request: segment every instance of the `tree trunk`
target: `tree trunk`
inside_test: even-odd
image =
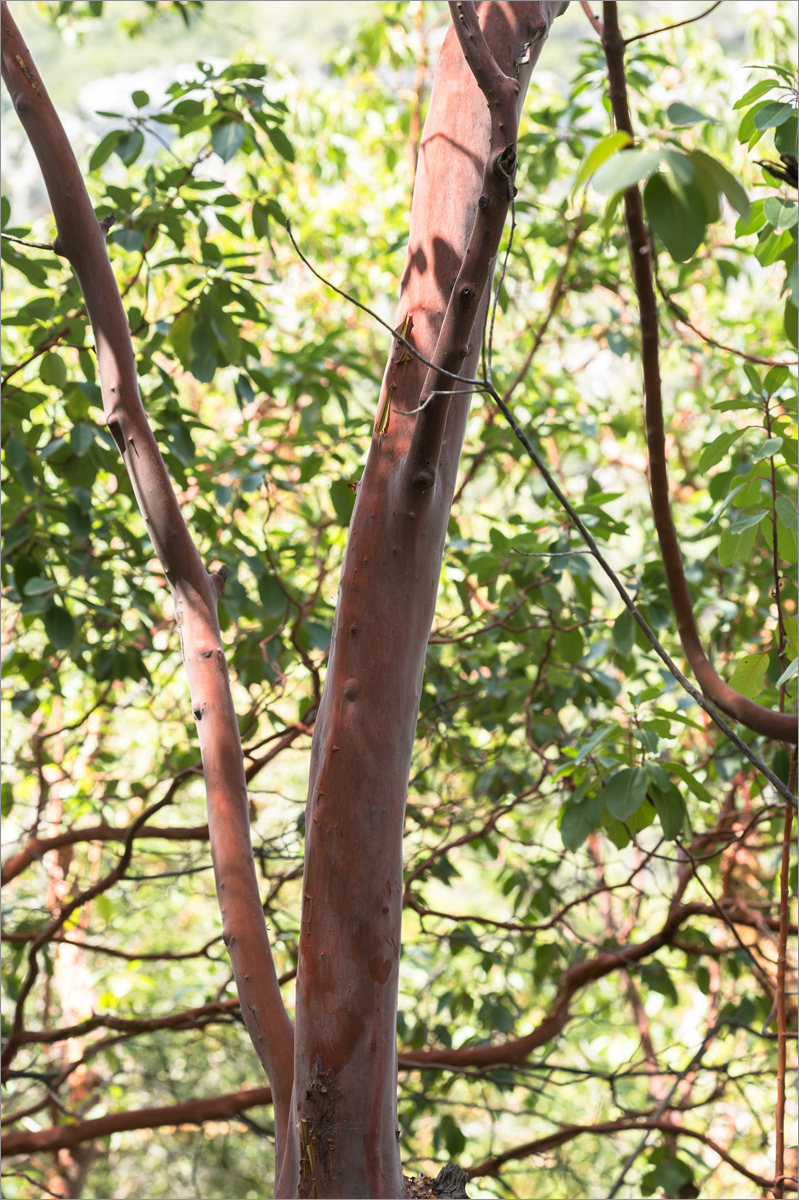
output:
[[[470,390],[424,365],[397,339],[391,347],[380,396],[375,431],[354,508],[340,584],[325,687],[314,732],[306,817],[306,846],[296,1007],[293,1136],[277,1191],[278,1196],[395,1197],[403,1195],[396,1099],[396,1019],[402,912],[402,845],[405,805],[427,644],[435,606],[444,542],[469,407]],[[451,4],[454,23],[441,50],[419,155],[407,260],[400,292],[397,326],[416,351],[441,368],[473,379],[477,367],[497,250],[510,199],[519,111],[532,70],[553,19],[566,5],[557,3],[487,3],[474,6]]]
[[[205,772],[211,846],[224,931],[247,1028],[270,1080],[275,1112],[278,1197],[399,1197],[405,1194],[397,1128],[396,1018],[402,911],[402,845],[405,803],[427,642],[433,617],[445,536],[472,388],[452,378],[472,379],[477,365],[496,256],[514,187],[518,117],[526,88],[553,19],[567,8],[564,1],[450,4],[454,25],[442,47],[419,155],[407,261],[401,285],[398,324],[379,397],[375,430],[354,509],[342,574],[326,683],[314,732],[308,797],[295,1031],[287,1018],[270,952],[250,846],[245,772],[215,607],[225,579],[204,570],[141,403],[129,328],[105,247],[106,226],[98,223],[65,132],[5,2],[2,6],[2,75],[41,166],[59,232],[52,249],[72,263],[94,332],[105,413],[173,596]],[[37,975],[37,953],[92,891],[66,907],[30,944],[29,966],[1,1063],[7,1068],[21,1043],[23,1005]],[[98,888],[110,886],[128,866],[133,836],[170,794],[131,824],[118,865]]]

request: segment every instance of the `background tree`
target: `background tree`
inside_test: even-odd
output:
[[[771,890],[785,815],[746,760],[678,699],[626,610],[609,624],[607,587],[490,406],[475,407],[447,550],[406,814],[406,995],[400,997],[400,1117],[404,1158],[456,1155],[472,1167],[472,1189],[533,1157],[521,1194],[583,1194],[582,1163],[613,1186],[627,1152],[650,1136],[621,1188],[745,1195],[775,1177],[772,1156],[756,1167],[757,1139],[733,1147],[719,1117],[739,1088],[762,1120],[786,1036],[757,1033],[783,991],[777,952],[789,913]],[[130,128],[116,127],[99,143],[92,165],[99,171],[127,158],[131,171],[94,197],[99,217],[113,208],[122,218],[110,235],[138,351],[138,375],[204,562],[234,569],[219,604],[251,786],[267,765],[269,797],[249,793],[278,970],[290,988],[301,922],[297,765],[289,761],[316,717],[335,583],[355,478],[373,414],[378,335],[338,299],[320,293],[278,231],[283,212],[291,212],[300,243],[338,283],[374,304],[394,273],[406,226],[409,155],[386,135],[416,127],[423,100],[419,70],[401,101],[374,68],[388,54],[394,67],[422,62],[421,42],[439,15],[415,6],[392,7],[338,63],[368,73],[367,123],[347,99],[298,96],[246,64],[215,73],[210,66],[155,114],[140,91]],[[201,801],[190,722],[146,531],[133,510],[115,450],[90,424],[97,406],[90,342],[70,272],[4,240],[3,254],[29,280],[19,324],[7,326],[8,598],[20,733],[7,743],[21,765],[11,792],[23,852],[6,864],[15,900],[8,978],[17,1000],[28,972],[26,954],[51,917],[72,901],[71,921],[48,934],[11,1073],[17,1108],[10,1115],[53,1128],[7,1135],[7,1154],[59,1152],[61,1180],[81,1181],[77,1151],[105,1132],[228,1118],[269,1099],[240,1068],[238,1005],[227,990],[201,855],[194,862],[169,857],[208,836],[200,818],[160,829],[157,843],[145,823],[148,803]],[[592,533],[630,574],[643,615],[670,643],[666,576],[648,539],[635,396],[637,324],[615,201],[602,228],[594,194],[623,188],[642,156],[607,138],[589,89],[600,95],[605,71],[596,42],[587,45],[570,96],[540,103],[523,136],[514,243],[494,335],[494,379],[544,448]],[[661,358],[684,477],[676,508],[687,572],[703,635],[723,673],[767,709],[783,707],[796,596],[783,584],[781,562],[794,560],[795,428],[783,416],[788,373],[751,361],[745,378],[727,352],[673,336]],[[757,328],[756,358],[787,357],[752,272],[751,241],[732,245],[730,224],[713,221],[722,191],[745,208],[722,166],[732,148],[721,127],[701,122],[681,72],[705,33],[689,26],[658,41],[670,44],[672,109],[644,73],[661,66],[648,38],[627,47],[627,80],[642,90],[635,125],[647,131],[649,220],[672,257],[662,254],[661,279],[678,316],[717,341],[747,350],[747,329]],[[774,128],[777,152],[796,139],[778,22],[763,56],[778,63],[743,109],[745,141]],[[795,205],[768,182],[769,201],[744,211],[737,235],[751,238],[765,267],[795,264]],[[701,103],[724,120],[727,64],[708,63]],[[143,134],[173,124],[180,164],[150,158]],[[194,1159],[218,1195],[230,1189],[218,1142]],[[208,1184],[137,1178],[130,1194],[202,1194]],[[263,1146],[237,1137],[236,1169],[252,1161],[253,1195],[263,1195]],[[91,1167],[94,1194],[125,1194],[105,1153]],[[509,389],[532,349],[536,392]],[[375,155],[385,155],[397,184],[375,192]],[[170,948],[157,945],[135,908],[145,904]],[[691,225],[690,187],[706,196],[705,220]],[[490,1129],[511,1153],[479,1159]],[[687,253],[669,229],[699,232]],[[561,180],[597,187],[566,199]],[[371,238],[367,257],[363,228],[387,230],[385,242]],[[33,863],[43,858],[48,914]],[[380,439],[377,470],[391,455],[391,438]],[[613,1001],[623,978],[629,1017]],[[377,613],[387,642],[398,630]],[[788,757],[769,760],[786,780]]]

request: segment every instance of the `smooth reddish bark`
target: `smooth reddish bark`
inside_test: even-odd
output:
[[[453,382],[450,372],[472,378],[476,369],[496,256],[513,189],[519,111],[532,71],[552,22],[567,7],[564,2],[502,3],[451,3],[453,24],[442,49],[418,160],[407,263],[401,285],[398,322],[413,347],[435,365],[424,365],[397,340],[392,345],[378,404],[375,432],[354,509],[343,570],[326,683],[315,726],[306,818],[306,846],[296,1007],[296,1038],[283,1006],[265,929],[249,839],[245,772],[215,608],[223,580],[205,571],[185,523],[139,397],[130,334],[98,221],[63,129],[4,2],[2,8],[3,77],[42,168],[59,233],[53,248],[75,268],[94,330],[105,413],[174,597],[208,795],[209,832],[224,930],[247,1027],[273,1086],[279,1196],[394,1197],[404,1195],[396,1112],[396,1019],[402,902],[402,839],[407,789],[427,643],[434,612],[444,541],[470,402],[469,389]],[[26,1039],[18,1005],[18,1044]],[[31,951],[31,980],[35,977],[35,942]],[[127,851],[139,829],[130,828]]]
[[[659,319],[652,264],[653,249],[645,219],[641,189],[636,185],[624,192],[625,215],[630,247],[631,262],[640,315],[646,429],[652,509],[673,610],[683,651],[704,694],[725,713],[733,717],[754,732],[795,745],[799,731],[796,716],[768,709],[737,692],[720,677],[705,653],[700,637],[684,570],[681,550],[671,510],[666,452],[659,351]],[[625,43],[619,28],[617,3],[603,3],[602,43],[608,68],[609,94],[616,127],[633,137],[624,64]]]
[[[155,549],[171,589],[201,749],[207,796],[210,840],[223,926],[247,1028],[273,1086],[280,1155],[288,1119],[294,1034],[282,1001],[267,936],[250,842],[247,791],[242,752],[215,606],[224,581],[206,572],[184,520],[160,452],[142,406],[129,327],[105,245],[105,231],[96,218],[71,146],[27,47],[4,1],[2,5],[2,76],[39,163],[51,203],[58,233],[53,249],[70,262],[80,285],[94,334],[104,410],[109,430],[114,436]],[[29,956],[28,991],[37,973],[35,942]],[[18,1001],[14,1034],[18,1036],[23,1008]],[[6,1045],[4,1067],[15,1049],[13,1036]]]
[[[286,1156],[278,1196],[395,1197],[403,1195],[396,1106],[396,1017],[402,905],[402,835],[409,774],[427,644],[434,611],[443,547],[471,396],[449,394],[458,384],[419,362],[396,340],[391,348],[377,409],[376,431],[358,491],[342,573],[325,688],[315,726],[306,817],[306,854],[296,1008],[293,1146]],[[451,5],[454,23],[441,50],[419,155],[407,259],[396,320],[413,346],[440,368],[473,378],[478,360],[494,262],[510,200],[519,108],[537,56],[561,3],[493,3],[478,6],[479,28],[472,5]],[[500,155],[510,179],[493,166]],[[413,413],[432,392],[438,392],[420,412]]]

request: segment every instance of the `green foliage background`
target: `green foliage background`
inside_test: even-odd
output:
[[[248,764],[305,726],[252,782],[252,832],[279,971],[295,966],[308,726],[322,680],[348,521],[388,346],[381,330],[310,276],[287,243],[286,215],[304,251],[330,279],[392,320],[406,246],[412,175],[409,137],[420,53],[433,64],[447,16],[441,4],[372,6],[314,84],[254,50],[181,73],[162,101],[140,89],[118,104],[83,161],[98,217],[116,214],[108,245],[129,315],[144,402],[205,563],[231,568],[220,611]],[[410,875],[398,1034],[400,1049],[478,1044],[529,1033],[556,1000],[564,969],[661,928],[684,854],[720,817],[752,834],[742,857],[714,834],[690,898],[732,897],[776,915],[782,816],[774,796],[663,671],[491,404],[475,397],[450,527],[408,801],[405,852]],[[511,406],[670,652],[680,658],[649,509],[641,412],[638,322],[617,198],[636,169],[659,246],[660,283],[685,316],[719,342],[770,360],[790,360],[796,343],[796,201],[753,162],[796,146],[792,8],[764,3],[745,22],[733,12],[715,42],[701,23],[631,45],[627,63],[641,153],[610,143],[601,49],[588,30],[566,78],[553,42],[535,75],[524,118],[516,229],[496,321],[494,375],[499,390],[511,385],[548,313],[547,331]],[[72,272],[53,255],[4,241],[3,569],[4,836],[11,852],[38,820],[44,833],[71,827],[124,827],[184,772],[164,825],[193,828],[205,822],[199,758],[168,593],[102,413],[90,333]],[[795,704],[797,527],[795,373],[746,362],[703,341],[664,306],[661,315],[674,512],[702,637],[723,676],[765,705]],[[83,908],[65,934],[92,944],[75,963],[52,945],[29,1003],[29,1024],[53,1028],[87,1016],[152,1018],[233,998],[205,840],[145,839],[124,882]],[[639,1028],[618,970],[578,993],[565,1031],[518,1070],[401,1073],[400,1115],[407,1172],[455,1157],[467,1165],[569,1123],[590,1124],[653,1106]],[[757,1035],[771,1015],[769,947],[705,914],[632,970],[667,1082],[687,1064],[710,1024],[726,1016],[693,1086],[691,1120],[765,1175],[772,1167],[775,1042]],[[101,1027],[80,1041],[92,1078],[81,1097],[61,1091],[68,1110],[81,1118],[262,1085],[256,1059],[231,1006],[198,1016],[188,1028],[115,1037]],[[86,1195],[163,1197],[269,1195],[271,1111],[250,1110],[242,1122],[113,1135],[90,1170]],[[3,983],[8,1017],[27,968],[23,935],[41,927],[53,907],[111,869],[119,845],[97,839],[33,866],[8,889]],[[587,1135],[470,1186],[473,1195],[603,1196],[637,1135]],[[702,1145],[653,1135],[621,1194],[751,1195],[751,1186]],[[89,41],[114,17],[99,5],[37,6]],[[143,4],[125,19],[144,38],[181,37],[179,16]],[[57,1069],[75,1050],[27,1046],[14,1066],[34,1073]],[[3,201],[4,232],[49,242],[55,231],[45,218],[34,226]],[[9,1084],[7,1106],[23,1110],[43,1095],[35,1074]],[[623,13],[630,29],[660,25],[655,4]],[[788,755],[747,736],[783,779]],[[39,1195],[25,1179],[8,1177],[5,1196]],[[182,11],[195,45],[197,13]],[[44,1108],[29,1120],[67,1120]]]

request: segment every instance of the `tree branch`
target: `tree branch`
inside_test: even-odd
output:
[[[122,301],[106,251],[105,230],[95,215],[72,148],[26,46],[4,0],[2,4],[2,74],[17,113],[39,162],[59,232],[52,248],[70,261],[80,285],[95,337],[103,404],[108,427],[118,445],[155,550],[173,593],[183,655],[200,742],[206,783],[210,836],[224,931],[249,1033],[275,1091],[279,1158],[285,1141],[293,1078],[293,1031],[280,994],[260,900],[250,840],[247,792],[239,733],[217,615],[220,578],[206,572],[184,520],[165,465],[141,403],[131,337]]]
[[[625,47],[637,41],[651,36],[655,36],[686,25],[699,21],[714,11],[720,4],[722,0],[716,0],[711,6],[696,16],[662,27],[653,30],[645,31],[624,40]]]
[[[458,372],[467,357],[481,302],[492,273],[510,203],[515,193],[514,181],[516,169],[517,100],[520,90],[519,81],[503,74],[486,42],[473,3],[454,0],[449,4],[454,29],[465,59],[488,105],[491,122],[490,142],[472,231],[449,300],[433,357],[437,368],[429,369],[420,393],[421,409],[416,419],[404,467],[406,483],[425,494],[435,482],[452,390],[446,379]],[[391,386],[384,380],[384,390]]]
[[[771,1187],[772,1181],[753,1172],[712,1139],[701,1132],[689,1129],[664,1117],[655,1119],[632,1119],[626,1118],[589,1125],[571,1125],[536,1140],[522,1144],[502,1154],[489,1157],[467,1171],[469,1178],[497,1175],[503,1165],[507,1162],[537,1154],[544,1154],[583,1134],[611,1134],[620,1132],[659,1130],[676,1137],[684,1136],[700,1141],[746,1178],[765,1190]]]
[[[673,609],[683,650],[704,693],[723,711],[754,731],[767,737],[793,744],[797,741],[797,717],[767,709],[737,692],[722,680],[706,656],[700,640],[683,566],[682,557],[670,507],[659,357],[658,313],[652,266],[652,249],[645,220],[640,189],[635,186],[624,192],[626,221],[630,244],[632,269],[640,316],[646,423],[652,508]],[[625,43],[619,30],[617,2],[607,0],[603,5],[603,44],[608,70],[610,100],[616,127],[633,137],[624,66]]]
[[[228,1119],[252,1107],[272,1104],[272,1090],[268,1087],[261,1087],[204,1099],[188,1101],[170,1106],[162,1106],[111,1114],[87,1121],[32,1131],[21,1131],[4,1134],[0,1151],[3,1156],[49,1152],[75,1147],[81,1143],[120,1132],[190,1124],[201,1124],[205,1121]]]

